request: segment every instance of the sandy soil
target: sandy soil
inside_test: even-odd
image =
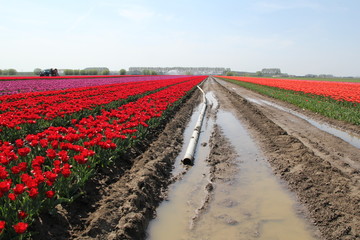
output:
[[[203,88],[219,93],[221,104],[246,122],[247,126],[269,161],[275,173],[287,182],[288,186],[298,197],[307,209],[310,218],[321,233],[323,239],[360,239],[360,186],[359,182],[360,150],[338,138],[317,129],[307,122],[293,115],[268,105],[259,105],[248,101],[244,98],[263,99],[291,109],[323,122],[328,122],[354,134],[360,134],[360,127],[326,119],[293,106],[252,92],[235,85],[219,80],[209,79]],[[58,207],[55,213],[42,215],[34,226],[34,230],[40,233],[33,239],[144,239],[148,223],[155,215],[156,208],[166,195],[166,188],[171,181],[171,171],[175,158],[181,149],[183,132],[194,107],[202,99],[198,90],[183,106],[165,128],[154,131],[154,138],[137,149],[133,149],[129,155],[124,158],[124,163],[109,170],[102,170],[98,175],[87,187],[87,194],[70,206]],[[210,143],[212,157],[212,180],[216,181],[229,163],[225,163],[227,157],[220,152],[235,153],[221,149],[229,149],[228,144],[221,135],[221,131],[216,130]]]

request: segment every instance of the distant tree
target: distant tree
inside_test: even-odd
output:
[[[13,69],[8,69],[8,75],[16,75],[17,74],[17,70]]]
[[[34,72],[35,75],[40,75],[41,69],[39,68],[35,68],[33,72]]]
[[[235,73],[230,71],[229,70],[226,74],[226,76],[235,76]]]
[[[126,75],[126,70],[125,69],[121,69],[120,71],[120,75]]]
[[[65,75],[73,75],[74,74],[74,70],[72,69],[65,69],[64,72]]]
[[[255,75],[261,77],[259,76],[263,76],[263,75],[262,71],[257,71]]]
[[[1,74],[2,76],[3,72],[0,68],[0,76]]]
[[[142,71],[143,75],[151,75],[151,71],[147,69],[145,69]]]
[[[157,75],[159,74],[155,71],[153,70],[151,70],[149,75]]]
[[[110,72],[109,69],[106,69],[102,71],[101,74],[102,75],[109,75]]]
[[[87,70],[88,75],[98,75],[98,73],[99,75],[98,70],[94,69],[91,69]]]
[[[87,75],[87,71],[85,69],[81,69],[83,70],[80,70],[80,75]]]
[[[73,71],[73,75],[80,75],[80,70],[78,69],[74,69]]]

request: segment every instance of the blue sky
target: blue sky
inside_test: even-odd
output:
[[[64,0],[60,1],[38,0],[0,0],[0,69],[14,68],[20,71],[31,71],[35,68],[48,68],[53,67],[79,69],[96,66],[103,66],[113,70],[135,66],[228,67],[233,70],[254,72],[266,68],[279,67],[285,73],[301,75],[308,74],[332,74],[338,76],[360,76],[360,0],[223,0],[219,1],[187,0],[178,1],[166,0]]]

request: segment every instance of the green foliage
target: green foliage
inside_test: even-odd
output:
[[[97,69],[85,69],[81,70],[77,69],[65,69],[64,72],[65,75],[99,75],[99,72]],[[109,75],[110,71],[107,69],[105,70],[103,70],[100,74],[103,75]]]
[[[143,75],[158,75],[158,73],[156,71],[152,70],[145,69],[142,71]]]
[[[86,70],[87,74],[85,75],[98,75],[98,70],[94,69],[93,69]]]
[[[74,71],[73,69],[65,69],[64,72],[65,75],[73,75]]]
[[[17,74],[17,70],[13,69],[8,69],[8,75],[16,75]]]
[[[103,70],[101,73],[101,75],[109,75],[110,72],[109,69],[105,69],[107,70]]]
[[[5,70],[0,70],[0,75],[16,75],[17,74],[17,70],[13,69],[3,69]]]
[[[35,68],[33,72],[34,72],[35,75],[40,75],[41,69],[39,68]]]
[[[235,76],[237,75],[233,72],[229,71],[230,72],[226,72],[226,76]]]
[[[265,86],[246,82],[242,82],[237,80],[223,79],[260,93],[295,105],[301,108],[306,109],[327,117],[348,122],[356,125],[360,125],[360,104],[351,102],[343,101],[338,101],[327,97],[288,90],[281,89],[273,87]]]
[[[142,71],[143,75],[151,75],[151,74],[150,70],[145,69]]]
[[[120,75],[126,75],[126,70],[125,69],[121,69],[120,71]]]

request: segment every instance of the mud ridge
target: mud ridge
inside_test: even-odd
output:
[[[86,194],[67,207],[58,205],[56,210],[51,214],[46,213],[40,216],[38,220],[34,225],[34,229],[38,232],[34,239],[133,239],[145,239],[146,229],[150,220],[155,217],[155,210],[158,205],[166,196],[166,189],[169,184],[174,161],[182,147],[183,133],[195,107],[201,100],[199,91],[195,91],[181,106],[171,118],[163,129],[155,129],[151,138],[152,142],[145,142],[135,149],[131,149],[126,155],[121,156],[122,162],[109,169],[102,169],[86,186]]]
[[[224,136],[219,126],[215,124],[214,126],[214,130],[212,133],[209,144],[210,144],[210,152],[208,157],[206,160],[210,166],[209,177],[209,183],[205,187],[206,195],[201,206],[197,209],[194,216],[192,217],[190,225],[190,229],[194,229],[196,225],[200,220],[202,215],[206,213],[213,199],[213,192],[216,187],[216,183],[219,181],[228,181],[232,179],[239,170],[237,165],[236,160],[238,156],[236,152],[231,144]],[[216,116],[217,108],[215,112],[211,112],[212,117]]]
[[[77,239],[87,239],[86,236],[89,235],[88,239],[141,239],[145,238],[145,233],[148,223],[154,216],[155,210],[159,203],[165,197],[164,192],[168,185],[172,166],[177,155],[181,151],[183,132],[187,122],[191,115],[193,109],[199,100],[196,94],[192,99],[184,104],[184,108],[176,114],[175,118],[169,123],[156,141],[141,155],[135,160],[135,164],[123,178],[116,182],[113,188],[117,190],[107,198],[104,199],[105,204],[94,214],[96,218],[89,217],[90,222],[85,232],[80,235]],[[112,227],[111,231],[101,232],[96,231],[96,226],[102,227],[102,218],[110,220]],[[109,209],[107,202],[117,202],[116,206]],[[96,234],[92,234],[95,230]]]
[[[299,199],[307,208],[310,216],[314,223],[319,229],[324,238],[330,240],[337,240],[339,239],[351,240],[360,239],[360,210],[359,205],[360,201],[359,192],[358,172],[354,171],[350,174],[346,173],[335,167],[328,161],[320,157],[315,155],[313,150],[307,147],[300,141],[296,138],[290,135],[283,129],[277,125],[263,114],[256,106],[232,91],[218,83],[217,90],[225,92],[227,96],[227,102],[237,109],[237,113],[240,118],[244,119],[248,126],[251,133],[258,139],[263,150],[276,174],[286,181],[290,189],[296,193]]]

